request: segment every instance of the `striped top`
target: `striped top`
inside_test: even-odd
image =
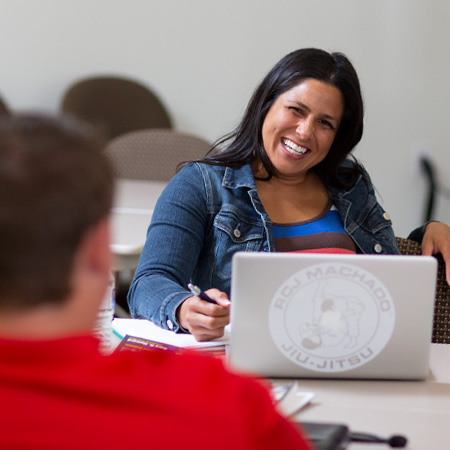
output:
[[[275,248],[277,252],[298,252],[352,254],[356,253],[356,247],[353,241],[346,232],[340,219],[338,212],[330,200],[327,206],[323,212],[317,216],[309,220],[303,222],[287,224],[280,224],[274,223],[273,228],[275,243]]]

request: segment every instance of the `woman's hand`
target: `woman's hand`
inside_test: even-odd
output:
[[[216,305],[203,300],[196,296],[188,297],[180,306],[177,313],[179,321],[182,327],[190,332],[194,336],[197,341],[206,341],[224,336],[224,327],[230,323],[230,302],[226,294],[216,289],[209,289],[205,293],[219,304]]]
[[[446,279],[448,284],[450,285],[450,227],[444,223],[438,222],[431,222],[426,227],[425,233],[422,242],[422,255],[433,255],[440,252],[446,264]]]

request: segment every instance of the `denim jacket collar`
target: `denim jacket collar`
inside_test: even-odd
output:
[[[230,189],[245,187],[252,189],[256,188],[256,186],[253,172],[250,164],[245,164],[239,167],[225,167],[225,170],[222,183],[223,186]],[[364,182],[361,175],[359,176],[355,184],[349,191],[344,188],[336,188],[329,185],[323,180],[329,192],[332,197],[341,199],[351,194],[353,190],[359,183]],[[323,178],[319,171],[319,175],[323,179]]]
[[[234,189],[243,187],[247,187],[250,189],[256,189],[256,186],[252,169],[250,164],[246,164],[237,168],[230,167],[226,167],[222,183],[223,186],[230,189]]]
[[[364,185],[364,181],[360,175],[354,185],[349,189],[333,187],[326,183],[326,186],[333,203],[337,208],[340,214],[341,219],[346,230],[351,234],[353,231],[364,218],[367,213],[368,202],[369,196],[368,187]]]

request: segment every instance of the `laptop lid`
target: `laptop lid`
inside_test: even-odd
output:
[[[281,377],[389,379],[424,379],[428,373],[429,355],[432,333],[437,264],[434,257],[391,255],[353,255],[240,252],[233,256],[231,287],[231,335],[228,357],[231,367],[269,377]]]

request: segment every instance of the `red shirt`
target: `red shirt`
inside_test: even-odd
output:
[[[98,352],[98,341],[88,335],[44,342],[14,341],[0,340],[0,448],[11,449],[197,449],[234,449],[309,449],[308,445],[293,425],[278,414],[273,407],[269,393],[261,384],[251,379],[226,372],[221,361],[214,358],[195,354],[177,355],[167,351],[119,352],[105,357]]]

